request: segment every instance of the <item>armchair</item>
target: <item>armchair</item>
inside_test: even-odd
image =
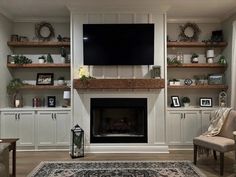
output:
[[[9,151],[8,146],[9,148],[9,143],[0,143],[0,176],[3,177],[9,177]]]
[[[236,132],[234,132],[236,130],[236,112],[235,110],[231,110],[229,114],[227,119],[226,119],[222,128],[219,134],[215,136],[205,136],[201,135],[193,139],[194,151],[194,163],[196,166],[197,160],[197,151],[198,147],[201,147],[213,150],[215,159],[216,159],[216,151],[220,153],[220,175],[223,175],[224,165],[224,153],[227,152],[232,151],[236,151],[236,147],[233,132],[236,134]]]

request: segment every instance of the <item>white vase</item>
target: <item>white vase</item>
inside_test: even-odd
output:
[[[188,103],[184,103],[184,107],[189,107],[190,104]]]
[[[61,63],[65,63],[65,58],[63,57],[61,57]]]
[[[40,64],[44,63],[45,60],[43,59],[38,59],[38,61]]]
[[[64,85],[64,80],[58,80],[57,83],[59,85]]]

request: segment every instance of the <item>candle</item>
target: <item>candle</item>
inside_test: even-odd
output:
[[[20,105],[20,100],[15,100],[15,107],[19,107]]]

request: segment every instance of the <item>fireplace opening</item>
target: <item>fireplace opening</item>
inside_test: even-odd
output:
[[[90,142],[93,143],[147,143],[147,98],[91,98],[90,127]]]

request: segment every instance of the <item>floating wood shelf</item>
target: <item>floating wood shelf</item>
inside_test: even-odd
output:
[[[227,46],[227,42],[211,42],[213,43],[209,42],[205,43],[206,42],[167,42],[167,47],[215,47],[222,48]]]
[[[48,64],[44,63],[46,64],[22,64],[24,65],[18,64],[7,64],[7,67],[12,68],[70,68],[70,64],[63,64],[57,63],[59,64],[54,63],[52,64]]]
[[[25,85],[21,87],[20,90],[30,90],[28,89],[33,90],[46,90],[44,89],[51,90],[68,90],[71,88],[67,86],[62,86],[46,85]]]
[[[48,41],[42,42],[44,41],[40,42],[29,41],[25,42],[14,42],[10,41],[6,44],[8,44],[8,46],[13,47],[68,47],[70,46],[70,42],[58,42]]]
[[[74,88],[77,89],[161,89],[165,87],[165,83],[164,79],[94,79],[83,81],[82,81],[78,79],[74,79]]]
[[[178,65],[169,65],[166,67],[171,68],[225,68],[228,66],[226,65],[219,64],[213,63],[214,64],[202,63],[193,63],[195,64],[190,63],[186,64],[188,63],[184,64]]]
[[[228,88],[228,86],[224,85],[192,85],[188,86],[183,85],[179,86],[168,86],[169,89],[223,89],[227,90]]]

